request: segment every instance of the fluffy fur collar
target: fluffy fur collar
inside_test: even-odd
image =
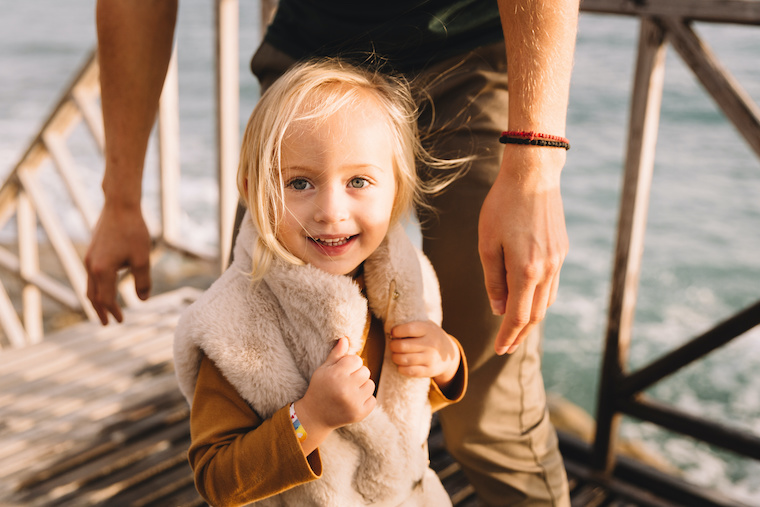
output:
[[[313,371],[322,364],[338,338],[349,337],[351,353],[360,350],[368,303],[370,310],[385,322],[386,332],[394,325],[414,320],[441,321],[440,296],[436,277],[427,259],[412,244],[400,226],[393,227],[381,245],[365,263],[366,301],[356,283],[348,277],[332,275],[311,266],[296,266],[277,260],[262,282],[252,284],[247,274],[251,265],[251,250],[255,237],[254,225],[246,214],[235,248],[235,260],[227,271],[185,312],[177,328],[175,342],[175,364],[181,390],[191,404],[202,350],[261,417],[267,418],[287,404],[304,395]],[[430,411],[428,400],[429,379],[410,379],[399,374],[387,347],[378,388],[376,409],[362,422],[341,428],[320,446],[324,472],[321,479],[285,492],[289,502],[308,501],[322,505],[350,505],[356,502],[378,505],[400,505],[415,495],[427,469],[427,452],[424,445],[429,431]]]

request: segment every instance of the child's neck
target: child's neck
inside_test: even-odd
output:
[[[362,262],[360,265],[351,272],[345,275],[350,277],[354,280],[355,280],[363,275],[364,269],[364,265]]]

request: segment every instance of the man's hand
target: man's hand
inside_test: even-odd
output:
[[[501,170],[482,207],[479,224],[479,251],[484,270],[486,288],[494,314],[505,316],[495,342],[496,354],[512,353],[544,317],[547,309],[556,300],[560,269],[569,248],[559,184],[559,175],[565,160],[565,150],[557,148],[543,148],[508,145],[505,149]]]
[[[108,324],[108,312],[120,323],[123,319],[121,309],[117,301],[117,285],[118,271],[122,268],[130,269],[135,279],[135,290],[139,298],[143,300],[147,299],[151,290],[150,261],[151,238],[139,208],[117,210],[105,205],[102,211],[85,258],[85,264],[88,275],[87,295],[104,326]]]

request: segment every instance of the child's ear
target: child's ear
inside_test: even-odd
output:
[[[248,177],[245,177],[243,183],[243,187],[245,195],[247,196],[249,192]]]

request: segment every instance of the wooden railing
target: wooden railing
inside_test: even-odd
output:
[[[9,344],[18,347],[41,340],[43,336],[42,315],[42,294],[71,310],[82,312],[94,320],[96,315],[86,298],[86,278],[82,263],[72,241],[66,236],[55,209],[51,209],[42,186],[37,180],[38,167],[50,158],[66,185],[66,190],[81,214],[86,227],[92,229],[96,216],[77,178],[71,154],[66,144],[66,138],[76,124],[84,120],[96,144],[102,150],[104,145],[102,122],[96,101],[99,95],[98,73],[94,53],[69,87],[21,159],[0,187],[0,229],[16,214],[18,255],[0,247],[0,267],[17,275],[22,285],[21,294],[22,311],[20,320],[4,286],[0,284],[0,324]],[[47,274],[40,267],[38,248],[38,218],[67,276],[68,286]]]
[[[4,229],[11,219],[16,218],[18,253],[0,246],[0,268],[13,275],[21,286],[20,312],[16,309],[4,282],[0,281],[0,349],[6,346],[19,347],[40,341],[44,334],[43,295],[68,310],[81,314],[91,321],[98,317],[86,297],[86,276],[81,256],[49,202],[45,187],[36,179],[41,165],[51,160],[66,188],[56,189],[65,193],[80,213],[88,233],[92,231],[98,216],[79,181],[75,161],[66,143],[74,128],[84,121],[92,139],[102,155],[104,142],[97,56],[93,50],[24,154],[0,186],[0,230]],[[218,174],[219,188],[219,244],[217,253],[210,253],[184,243],[179,232],[180,205],[177,192],[180,175],[178,85],[176,51],[173,56],[161,96],[158,118],[160,227],[151,231],[154,247],[153,258],[165,247],[207,262],[216,262],[221,273],[228,263],[237,198],[234,174],[237,168],[239,128],[238,95],[238,0],[215,0],[216,21]],[[63,268],[65,280],[59,280],[44,271],[49,266],[41,266],[38,249],[38,235],[41,230],[45,234]],[[119,282],[119,293],[126,307],[141,304],[134,292],[131,275],[127,274]],[[272,3],[264,0],[261,11],[267,16],[271,13]]]
[[[721,502],[702,494],[685,484],[675,483],[660,474],[620,467],[615,450],[621,414],[626,414],[754,459],[760,459],[760,440],[758,436],[724,426],[647,399],[643,391],[677,370],[760,324],[760,301],[752,305],[686,344],[632,373],[627,368],[642,257],[664,78],[666,44],[670,43],[756,154],[760,158],[760,110],[722,65],[692,28],[693,21],[760,25],[760,1],[672,0],[645,2],[630,0],[582,0],[581,9],[588,12],[632,15],[640,18],[639,44],[630,114],[627,154],[625,164],[605,347],[596,416],[597,426],[595,439],[590,449],[585,449],[585,459],[601,475],[610,479],[621,473],[634,477],[650,490],[667,490],[676,500],[688,505],[713,505]]]

